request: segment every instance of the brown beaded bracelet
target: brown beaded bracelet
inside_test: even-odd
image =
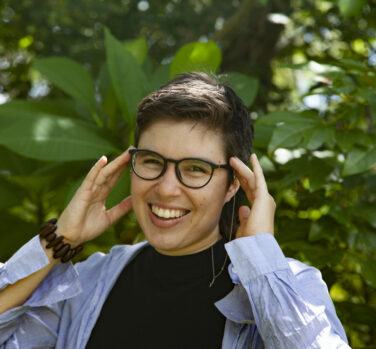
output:
[[[48,243],[46,246],[47,249],[52,248],[54,252],[53,257],[57,259],[61,258],[61,263],[66,263],[82,251],[84,245],[79,245],[73,249],[69,243],[64,243],[64,236],[58,236],[55,232],[57,228],[57,219],[53,218],[45,223],[40,227],[40,237],[46,240]]]

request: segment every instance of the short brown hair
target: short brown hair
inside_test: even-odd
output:
[[[248,110],[241,100],[230,87],[220,83],[217,77],[203,73],[193,72],[180,75],[143,99],[138,108],[138,112],[135,133],[135,146],[137,147],[142,133],[155,122],[167,119],[178,121],[184,121],[191,120],[204,125],[210,130],[219,131],[223,138],[226,159],[236,156],[248,165],[254,134],[253,124]],[[224,205],[219,222],[221,234],[228,238],[230,235],[233,199]],[[240,187],[235,197],[235,217],[233,230],[236,231],[238,224],[238,209],[245,199],[245,193]],[[233,179],[233,176],[229,176],[229,185]]]

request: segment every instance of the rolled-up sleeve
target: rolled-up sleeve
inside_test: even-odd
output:
[[[344,330],[336,314],[334,306],[320,272],[316,269],[293,259],[286,258],[275,239],[272,235],[264,233],[253,236],[236,239],[225,245],[231,261],[229,271],[234,283],[241,283],[248,295],[256,325],[266,348],[290,349],[299,348],[323,348],[327,349],[342,348],[349,348]]]
[[[29,344],[33,341],[39,341],[43,348],[43,342],[46,348],[54,346],[54,341],[56,341],[57,331],[60,319],[60,313],[63,301],[75,296],[81,292],[81,288],[76,270],[70,262],[65,264],[59,263],[55,266],[23,305],[14,308],[0,314],[0,348],[22,348],[22,343],[27,340]],[[0,263],[0,290],[25,278],[48,265],[49,261],[40,243],[39,236],[35,236],[12,256],[5,264]]]

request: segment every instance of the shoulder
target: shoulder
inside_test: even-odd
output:
[[[79,275],[80,279],[89,279],[98,278],[101,274],[106,273],[110,270],[116,272],[116,270],[122,270],[126,264],[127,264],[149,243],[145,242],[141,242],[134,245],[116,245],[112,247],[110,251],[106,254],[102,252],[97,252],[93,254],[86,260],[75,264],[75,268]]]

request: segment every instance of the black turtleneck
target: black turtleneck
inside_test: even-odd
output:
[[[105,302],[96,324],[92,332],[86,348],[113,348],[172,349],[188,348],[203,349],[220,348],[224,330],[225,318],[213,304],[228,294],[234,286],[227,272],[228,261],[223,273],[216,279],[212,288],[208,288],[213,276],[212,265],[212,253],[211,248],[194,254],[182,256],[168,256],[160,254],[150,246],[146,246],[136,257],[132,262],[123,269]],[[219,272],[224,262],[226,254],[224,247],[224,242],[223,238],[213,246],[215,273]]]

